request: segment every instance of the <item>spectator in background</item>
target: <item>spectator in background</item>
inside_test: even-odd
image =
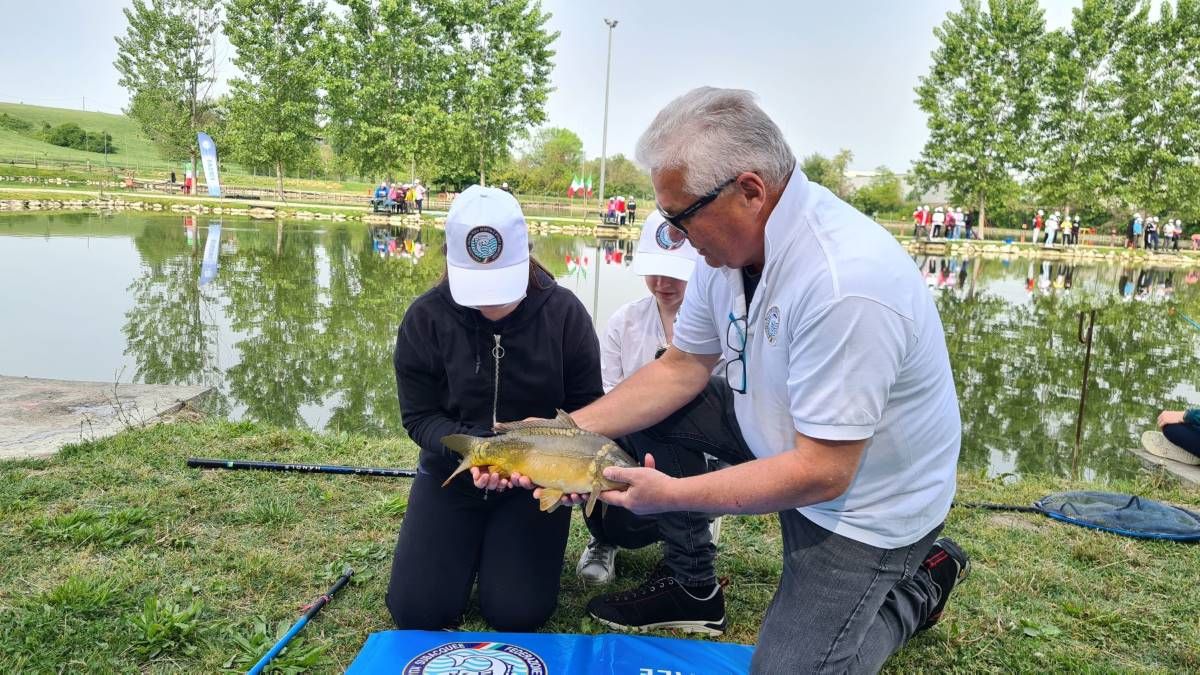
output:
[[[507,182],[503,182],[500,188],[502,190],[511,194],[512,194],[512,191]]]
[[[917,238],[922,233],[924,232],[924,216],[925,214],[924,207],[918,205],[912,215],[913,223],[914,224],[912,237]]]
[[[415,185],[409,185],[406,190],[405,195],[405,199],[407,208],[407,212],[411,214],[416,212],[416,194]]]
[[[624,196],[616,196],[617,225],[626,225],[627,207],[627,203]]]
[[[426,188],[419,179],[417,179],[415,189],[415,204],[417,209],[418,215],[423,215],[423,203],[427,193],[427,189]]]
[[[1172,240],[1172,250],[1177,251],[1179,250],[1179,240],[1183,232],[1181,219],[1175,219],[1174,224]]]
[[[403,208],[403,198],[400,186],[394,183],[392,183],[388,196],[392,203],[392,208],[393,212],[401,212]]]
[[[930,237],[935,238],[942,236],[945,223],[945,215],[943,207],[938,206],[934,211],[932,221],[933,225]]]
[[[634,197],[630,196],[627,202],[628,219],[628,223],[632,225],[636,224],[636,201]]]
[[[1033,234],[1032,243],[1036,245],[1040,242],[1041,233],[1045,225],[1044,214],[1044,210],[1038,210],[1033,222]]]

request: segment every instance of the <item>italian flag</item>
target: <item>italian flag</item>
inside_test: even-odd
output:
[[[582,182],[579,178],[573,175],[572,182],[568,188],[567,193],[568,197],[573,197],[577,192],[581,192],[583,187]]]
[[[586,196],[589,197],[593,196],[592,179],[590,173],[586,181]]]

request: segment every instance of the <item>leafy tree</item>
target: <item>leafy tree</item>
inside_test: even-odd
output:
[[[325,109],[329,122],[326,130],[332,147],[351,168],[362,175],[391,175],[409,168],[413,162],[425,164],[435,155],[433,141],[443,114],[439,108],[447,65],[445,52],[450,41],[433,18],[434,6],[424,0],[401,2],[394,0],[338,0],[345,10],[330,16],[321,44],[324,76],[322,86],[326,90]],[[424,172],[438,171],[437,167],[425,165]]]
[[[1127,135],[1123,142],[1127,153],[1119,158],[1126,167],[1124,184],[1126,196],[1136,207],[1158,212],[1182,210],[1194,218],[1200,214],[1200,178],[1200,98],[1195,94],[1200,86],[1200,3],[1195,0],[1180,0],[1173,6],[1167,2],[1162,3],[1158,22],[1135,24],[1130,38],[1131,48],[1118,66],[1122,98],[1121,121]]]
[[[210,93],[216,77],[215,61],[212,56],[214,36],[220,25],[220,0],[133,0],[133,6],[123,10],[128,23],[125,35],[116,37],[118,52],[114,65],[120,75],[118,83],[130,92],[130,102],[125,111],[136,122],[164,158],[171,159],[188,156],[195,172],[198,131],[202,131],[210,121],[213,102]]]
[[[856,190],[852,195],[849,202],[865,214],[894,214],[905,210],[906,204],[902,194],[902,185],[900,177],[885,167],[879,167],[878,172],[867,184]]]
[[[229,0],[226,33],[237,53],[234,62],[243,76],[231,81],[230,113],[227,131],[234,155],[250,164],[274,166],[278,196],[283,199],[283,177],[287,166],[313,158],[318,131],[318,83],[316,51],[311,47],[320,30],[322,11],[318,5],[302,0]]]
[[[547,31],[546,24],[550,17],[535,0],[427,0],[444,40],[441,45],[447,56],[444,70],[436,74],[444,83],[438,108],[443,112],[436,149],[449,170],[476,167],[480,184],[486,184],[487,171],[507,155],[510,144],[522,129],[545,122],[544,106],[550,91],[551,47],[559,33]]]
[[[847,149],[842,149],[833,158],[828,158],[818,153],[811,154],[801,161],[801,169],[807,178],[827,188],[841,198],[845,198],[850,193],[850,187],[846,179],[846,172],[853,159],[853,153]]]
[[[928,115],[929,138],[914,169],[921,184],[928,188],[944,184],[957,202],[968,202],[978,208],[981,236],[989,203],[1008,201],[1018,192],[1017,174],[1028,169],[1039,103],[1039,89],[1045,61],[1045,20],[1036,0],[987,0],[986,10],[979,0],[963,0],[961,11],[949,13],[944,23],[933,30],[940,43],[933,55],[933,65],[916,89],[918,106]]]
[[[584,160],[583,143],[573,131],[561,128],[543,128],[534,133],[524,147],[520,157],[507,168],[506,174],[520,176],[519,180],[509,181],[515,188],[525,192],[544,194],[563,194],[573,177],[579,174]]]
[[[1047,76],[1041,94],[1044,100],[1036,164],[1033,168],[1034,186],[1044,203],[1079,208],[1102,208],[1113,214],[1121,209],[1120,195],[1113,187],[1122,183],[1123,166],[1120,158],[1129,156],[1127,128],[1121,113],[1120,65],[1129,63],[1136,58],[1134,36],[1144,32],[1148,19],[1148,6],[1141,0],[1086,0],[1074,12],[1071,27],[1049,34]]]

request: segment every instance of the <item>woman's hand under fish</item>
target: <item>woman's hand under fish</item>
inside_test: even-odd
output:
[[[527,489],[534,489],[529,477],[514,471],[506,478],[495,472],[488,471],[479,467],[471,467],[470,470],[473,482],[476,488],[484,490],[503,491],[511,487],[521,487]]]

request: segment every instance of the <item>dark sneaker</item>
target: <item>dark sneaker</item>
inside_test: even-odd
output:
[[[722,587],[716,582],[708,589],[701,590],[685,587],[673,578],[668,569],[660,565],[641,586],[628,591],[598,596],[588,603],[587,610],[592,616],[605,625],[618,630],[638,632],[660,629],[674,629],[686,632],[720,636],[726,628],[725,606]]]
[[[612,582],[615,578],[615,559],[618,547],[601,543],[593,537],[589,541],[578,562],[576,570],[578,575],[586,585],[603,585]]]
[[[934,542],[922,565],[941,592],[940,597],[927,619],[917,630],[921,631],[931,628],[940,620],[952,590],[969,575],[971,566],[968,556],[953,540],[943,537]]]

